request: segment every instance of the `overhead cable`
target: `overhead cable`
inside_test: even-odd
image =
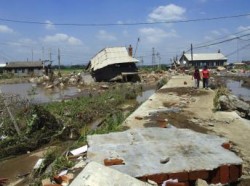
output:
[[[10,19],[0,18],[0,21],[10,22],[26,24],[31,24],[46,25],[65,26],[80,26],[89,27],[108,26],[127,26],[146,25],[160,24],[179,23],[195,22],[204,21],[209,21],[214,20],[229,19],[234,18],[245,17],[250,15],[250,13],[244,13],[246,14],[233,15],[216,17],[208,18],[191,19],[185,20],[176,20],[162,21],[148,22],[144,22],[126,23],[52,23],[51,25],[51,23],[36,21],[20,20]]]

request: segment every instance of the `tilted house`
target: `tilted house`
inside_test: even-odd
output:
[[[139,61],[130,55],[129,54],[126,48],[127,47],[113,47],[111,48],[105,48],[95,55],[90,61],[86,68],[90,71],[93,78],[97,81],[139,81],[138,70],[136,63]]]
[[[4,73],[12,73],[16,76],[21,76],[38,75],[42,75],[43,72],[42,71],[44,67],[44,63],[42,61],[30,62],[16,61],[18,62],[8,62],[4,68]]]
[[[182,65],[190,67],[193,66],[201,67],[206,66],[210,68],[213,67],[223,66],[226,65],[227,61],[227,59],[222,53],[218,52],[219,53],[197,53],[192,55],[190,54],[185,53],[181,56],[180,61],[180,62]]]

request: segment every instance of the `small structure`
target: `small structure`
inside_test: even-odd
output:
[[[93,78],[97,81],[133,81],[131,82],[139,81],[138,70],[136,64],[138,60],[132,57],[132,53],[130,48],[129,53],[125,47],[114,47],[110,48],[105,48],[95,55],[90,61],[86,68],[86,69],[90,71]]]
[[[217,53],[198,53],[200,54],[183,53],[183,54],[180,59],[180,63],[184,66],[190,67],[195,66],[200,67],[207,66],[210,68],[221,66],[222,66],[226,65],[227,59],[220,51]]]
[[[3,73],[11,73],[15,75],[16,76],[24,76],[37,75],[41,75],[42,73],[43,68],[44,70],[44,65],[43,61],[35,61],[31,62],[25,61],[26,62],[21,61],[18,61],[14,62],[10,62],[6,63],[6,64],[3,68]]]

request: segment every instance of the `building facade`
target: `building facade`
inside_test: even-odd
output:
[[[211,68],[221,66],[225,66],[227,63],[227,59],[222,53],[218,52],[219,53],[209,53],[191,54],[193,55],[184,53],[181,57],[180,60],[180,64],[184,66],[190,67],[194,66],[199,67],[208,66],[206,67]]]
[[[36,76],[44,74],[43,73],[44,68],[44,64],[42,61],[30,62],[25,62],[19,61],[17,62],[9,62],[5,64],[1,64],[0,67],[0,73],[9,73],[14,75],[15,76],[29,76],[36,75]]]

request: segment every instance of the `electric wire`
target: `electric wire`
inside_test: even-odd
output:
[[[109,26],[127,26],[146,25],[162,24],[177,23],[184,23],[193,22],[208,21],[226,19],[237,18],[241,17],[245,17],[250,15],[250,13],[247,13],[243,14],[235,15],[223,16],[207,18],[192,19],[184,20],[175,20],[163,21],[145,22],[126,23],[54,23],[51,25],[59,26],[77,26],[90,27]],[[15,23],[28,24],[46,25],[50,25],[52,24],[50,23],[37,21],[19,20],[12,19],[0,18],[0,21],[11,22]]]

